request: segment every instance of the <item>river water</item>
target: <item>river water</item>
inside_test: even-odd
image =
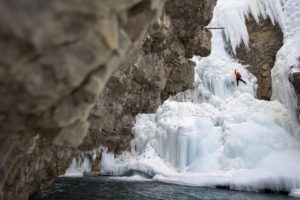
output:
[[[127,181],[115,179],[108,177],[61,177],[56,179],[52,185],[36,194],[31,197],[30,200],[112,200],[116,199],[129,200],[137,200],[148,199],[146,200],[170,199],[191,200],[189,199],[206,200],[281,200],[296,199],[287,195],[275,194],[246,192],[242,192],[222,189],[182,186],[169,184],[153,181]]]

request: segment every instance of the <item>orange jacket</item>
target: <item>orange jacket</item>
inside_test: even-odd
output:
[[[235,71],[236,79],[240,79],[241,78],[241,74],[237,71]]]

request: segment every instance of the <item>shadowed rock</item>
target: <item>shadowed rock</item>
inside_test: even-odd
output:
[[[80,145],[88,130],[89,126],[88,117],[91,109],[110,76],[118,67],[131,50],[137,49],[146,32],[148,25],[157,18],[163,5],[160,0],[62,0],[28,0],[24,1],[14,0],[2,0],[0,4],[0,96],[0,155],[0,199],[27,199],[28,194],[42,187],[54,178],[64,172],[73,153],[73,149]]]
[[[261,20],[258,24],[252,19],[248,20],[246,24],[248,29],[249,35],[249,49],[246,49],[243,45],[237,49],[237,53],[236,57],[241,60],[239,61],[245,65],[249,65],[248,70],[255,75],[258,81],[257,98],[259,99],[270,100],[272,92],[271,68],[273,68],[275,61],[277,52],[281,47],[283,43],[283,35],[279,26],[277,25],[274,26],[269,19],[265,20]]]
[[[147,113],[152,112],[170,96],[193,87],[194,77],[194,63],[188,59],[195,55],[208,56],[210,53],[210,43],[211,33],[204,29],[211,19],[215,1],[207,0],[167,0],[165,6],[163,13],[157,22],[150,26],[148,30],[147,35],[140,50],[132,54],[130,58],[113,74],[104,90],[98,99],[89,117],[91,124],[88,135],[79,149],[88,152],[94,148],[103,145],[107,147],[110,152],[119,153],[130,148],[130,142],[133,138],[132,129],[134,123],[135,117],[138,113]]]

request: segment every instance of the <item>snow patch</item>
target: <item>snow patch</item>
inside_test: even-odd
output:
[[[300,198],[300,187],[299,189],[295,189],[291,190],[292,191],[288,194],[291,196],[298,198]]]

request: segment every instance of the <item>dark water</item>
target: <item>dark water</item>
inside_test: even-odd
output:
[[[107,200],[145,200],[171,199],[190,200],[190,199],[207,200],[279,200],[296,199],[285,195],[283,195],[260,193],[240,192],[220,189],[180,186],[167,184],[156,182],[143,182],[121,181],[111,179],[107,177],[81,177],[79,178],[58,178],[51,186],[30,198],[30,200],[98,200],[102,199]]]

